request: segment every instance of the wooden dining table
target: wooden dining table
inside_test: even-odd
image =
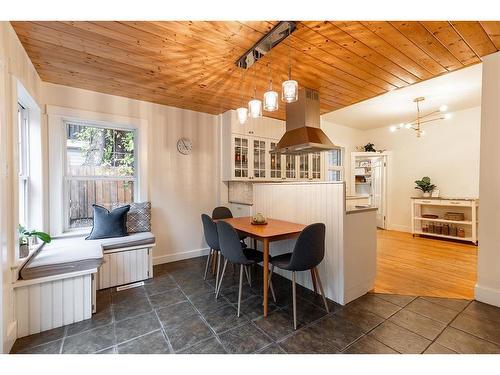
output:
[[[264,316],[267,317],[268,313],[268,286],[269,264],[269,246],[270,242],[278,241],[297,237],[306,226],[305,225],[286,221],[273,219],[267,219],[267,224],[261,225],[256,225],[251,223],[251,217],[240,217],[236,218],[221,219],[230,224],[238,231],[242,233],[248,237],[252,238],[256,241],[262,241],[263,245],[263,300]]]

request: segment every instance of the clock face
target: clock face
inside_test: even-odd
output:
[[[180,138],[177,142],[177,148],[178,152],[184,155],[187,155],[191,153],[192,151],[192,141],[188,138]]]

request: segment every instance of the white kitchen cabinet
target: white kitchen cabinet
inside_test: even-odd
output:
[[[253,182],[262,181],[279,181],[288,180],[293,181],[298,180],[311,181],[324,179],[323,167],[325,158],[325,152],[302,155],[291,155],[271,154],[270,151],[275,148],[285,131],[285,122],[265,117],[257,119],[249,119],[245,125],[238,124],[236,111],[227,111],[221,117],[221,125],[222,181],[229,181],[236,180]]]
[[[284,170],[285,168],[285,179],[289,180],[293,180],[297,179],[297,165],[298,165],[297,161],[298,157],[294,155],[284,155],[285,161]]]
[[[227,111],[221,117],[221,140],[222,180],[225,181],[240,180],[247,181],[267,181],[280,179],[279,175],[283,175],[282,169],[279,171],[275,169],[283,164],[283,157],[280,157],[278,163],[276,163],[276,155],[272,157],[270,153],[285,131],[285,125],[283,121],[268,118],[252,119],[248,119],[247,123],[243,125],[239,124],[235,111]],[[271,174],[271,164],[273,164],[275,170]]]
[[[315,152],[317,153],[313,153],[297,156],[298,172],[298,179],[301,180],[317,181],[322,180],[323,174],[322,168],[324,157],[324,153],[320,152]]]
[[[280,180],[285,179],[284,172],[284,156],[279,153],[272,153],[274,154],[270,154],[270,179],[273,180]],[[277,144],[277,141],[271,141],[270,144],[271,149],[275,148]]]

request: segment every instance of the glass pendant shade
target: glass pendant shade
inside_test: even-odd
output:
[[[252,118],[258,118],[262,116],[262,101],[257,99],[253,99],[248,102],[249,109],[249,116]]]
[[[297,101],[298,99],[298,85],[297,81],[293,80],[289,79],[291,80],[284,81],[282,84],[282,100],[287,103],[291,103]]]
[[[238,122],[242,125],[246,123],[248,116],[248,108],[244,107],[237,108],[237,112]]]
[[[270,112],[278,110],[278,93],[275,91],[270,90],[264,93],[264,110]]]

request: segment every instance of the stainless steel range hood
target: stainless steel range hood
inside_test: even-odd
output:
[[[292,154],[304,154],[334,149],[338,147],[332,143],[326,134],[320,129],[320,105],[318,92],[305,88],[299,90],[297,102],[286,104],[286,132],[278,143],[275,149],[271,150],[271,153]]]

